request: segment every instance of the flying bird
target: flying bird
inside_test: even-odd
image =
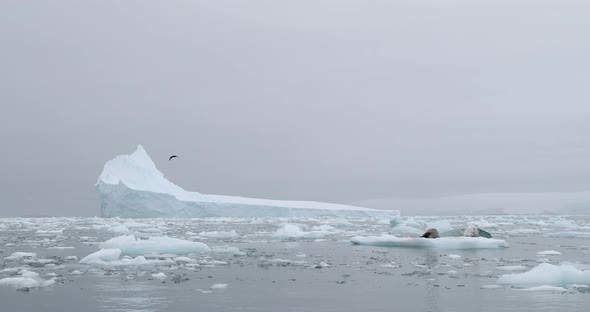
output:
[[[173,159],[174,158],[179,158],[179,156],[175,155],[173,155],[169,157],[169,161]]]

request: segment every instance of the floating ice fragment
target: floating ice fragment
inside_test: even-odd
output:
[[[214,284],[209,288],[214,289],[224,289],[228,287],[228,284],[216,283],[218,284]]]
[[[545,251],[537,252],[536,255],[539,256],[556,255],[562,255],[562,253],[557,251],[551,250],[547,250]]]
[[[36,257],[36,253],[22,252],[15,252],[10,256],[3,258],[6,260],[19,260],[25,258],[34,258]]]
[[[327,263],[323,261],[321,261],[314,267],[317,268],[322,268],[329,267],[331,266]]]
[[[381,236],[366,236],[368,237],[356,236],[350,239],[353,244],[392,247],[411,247],[424,248],[447,249],[480,249],[503,248],[509,247],[508,245],[504,240],[498,239],[491,239],[479,237],[446,237],[434,239],[422,238],[402,238],[391,235],[383,235]]]
[[[26,269],[19,272],[20,277],[11,277],[0,279],[0,286],[12,286],[18,288],[23,288],[43,287],[51,285],[55,282],[54,279],[45,280],[40,277],[38,273],[30,271],[26,270]]]
[[[590,284],[590,270],[580,270],[569,264],[554,265],[547,263],[541,263],[536,267],[527,272],[516,274],[507,274],[503,275],[497,280],[496,284],[527,285],[556,285],[579,284]]]
[[[166,253],[171,254],[184,254],[210,252],[210,249],[206,244],[198,242],[194,242],[166,236],[150,237],[147,239],[137,239],[133,234],[128,236],[121,236],[110,239],[100,245],[104,248],[117,248],[126,254]]]
[[[516,290],[525,291],[538,291],[557,292],[565,292],[567,291],[565,288],[561,287],[547,285],[543,285],[541,286],[532,287],[530,288],[518,289]]]
[[[164,279],[168,276],[165,273],[161,272],[159,273],[150,275],[152,276],[152,277],[160,279]]]
[[[117,260],[120,256],[121,254],[121,250],[117,248],[113,248],[115,249],[102,249],[87,256],[80,260],[79,263],[84,264],[90,264],[100,262],[108,262]]]

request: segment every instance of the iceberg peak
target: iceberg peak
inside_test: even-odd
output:
[[[109,161],[104,166],[103,171],[99,177],[97,185],[104,184],[114,185],[123,184],[127,187],[135,190],[165,193],[179,197],[181,197],[186,191],[171,182],[164,177],[163,173],[158,170],[155,164],[145,150],[142,145],[138,145],[135,151],[129,155],[120,155]]]

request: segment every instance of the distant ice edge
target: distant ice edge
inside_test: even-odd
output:
[[[134,154],[118,156],[106,163],[96,185],[99,197],[101,217],[146,218],[165,217],[174,218],[211,217],[369,217],[390,218],[399,217],[399,210],[383,210],[336,204],[302,201],[285,201],[214,195],[210,195],[187,191],[167,180],[154,164],[140,144]]]

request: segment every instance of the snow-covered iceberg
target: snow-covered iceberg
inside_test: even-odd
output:
[[[118,156],[106,163],[96,185],[100,199],[102,217],[119,217],[138,218],[161,217],[319,217],[323,216],[342,217],[385,217],[389,218],[399,216],[399,210],[388,210],[372,209],[354,206],[306,201],[285,201],[216,195],[210,195],[187,191],[166,179],[140,144],[134,154]]]
[[[388,247],[406,247],[423,248],[446,249],[487,249],[504,248],[509,247],[505,240],[498,239],[491,239],[480,237],[446,237],[434,239],[424,238],[398,237],[391,235],[384,235],[380,236],[356,236],[351,238],[351,243],[359,245],[366,245]]]

